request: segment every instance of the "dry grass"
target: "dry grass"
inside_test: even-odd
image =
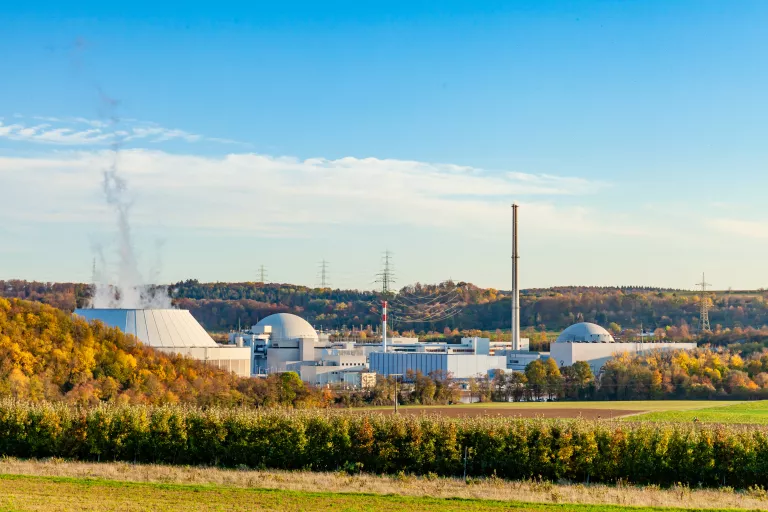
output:
[[[119,463],[96,463],[72,462],[54,459],[39,461],[2,458],[0,462],[0,474],[82,478],[96,478],[117,481],[174,484],[208,484],[232,488],[256,488],[319,492],[393,494],[412,497],[471,498],[537,503],[608,504],[655,507],[674,507],[704,509],[727,508],[768,509],[768,493],[762,490],[736,492],[731,489],[707,490],[693,490],[686,487],[671,488],[569,484],[555,484],[544,482],[511,482],[493,478],[466,482],[459,479],[401,476],[348,475],[340,473],[261,471]]]

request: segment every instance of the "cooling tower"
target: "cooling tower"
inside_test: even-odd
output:
[[[90,321],[97,320],[111,327],[116,327],[125,333],[133,335],[145,345],[162,352],[181,354],[236,373],[241,376],[251,376],[251,349],[247,347],[236,347],[217,344],[191,314],[188,310],[166,309],[77,309],[74,313]]]
[[[215,342],[187,310],[165,309],[78,309],[74,313],[90,320],[98,320],[106,325],[119,328],[125,333],[134,335],[146,345],[153,347],[213,347],[217,346]]]

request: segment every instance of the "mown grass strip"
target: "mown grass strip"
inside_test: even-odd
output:
[[[162,512],[223,510],[232,511],[258,510],[263,511],[310,512],[330,510],[379,512],[395,510],[410,510],[450,512],[469,511],[477,512],[507,510],[538,512],[649,512],[653,511],[676,512],[690,512],[695,509],[631,507],[611,505],[539,504],[466,498],[437,498],[351,493],[310,492],[264,489],[252,489],[211,485],[188,485],[182,484],[121,482],[91,478],[45,477],[13,475],[0,475],[0,511],[28,512],[33,511],[138,511],[150,510]],[[710,512],[729,509],[709,509]]]

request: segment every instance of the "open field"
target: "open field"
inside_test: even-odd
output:
[[[82,463],[57,460],[33,461],[5,458],[0,461],[0,511],[77,511],[81,510],[110,511],[155,510],[159,511],[252,510],[314,511],[327,509],[381,511],[399,508],[406,510],[474,511],[499,510],[561,511],[568,510],[587,512],[660,510],[656,507],[672,507],[667,509],[764,509],[768,507],[768,494],[761,490],[738,492],[731,490],[693,490],[682,487],[671,488],[589,485],[561,485],[542,482],[510,482],[492,478],[471,480],[469,484],[459,479],[403,476],[388,477],[334,473],[244,471],[207,468],[115,463]]]
[[[466,417],[490,415],[495,416],[520,417],[564,418],[607,419],[652,412],[669,413],[692,411],[738,405],[746,403],[741,401],[719,401],[705,400],[687,401],[683,400],[667,401],[659,400],[655,401],[604,401],[582,402],[518,402],[502,403],[498,402],[467,404],[457,404],[449,406],[400,406],[400,413],[411,414],[438,414],[453,417]],[[386,413],[392,413],[392,406],[360,409],[358,410],[374,410]]]
[[[768,424],[768,401],[755,401],[729,405],[724,405],[700,409],[674,410],[657,411],[630,417],[632,421],[681,422],[691,422],[695,419],[703,423],[759,424]]]

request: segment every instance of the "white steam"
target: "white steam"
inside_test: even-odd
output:
[[[120,132],[113,132],[115,140],[112,147],[114,159],[110,168],[103,173],[103,189],[107,203],[113,210],[116,216],[118,231],[118,265],[115,273],[110,273],[103,252],[99,248],[97,254],[100,264],[97,268],[94,262],[93,291],[90,307],[95,308],[124,309],[148,309],[171,308],[171,301],[166,287],[149,284],[144,281],[140,272],[132,238],[129,220],[130,203],[127,192],[127,184],[118,171],[118,159],[120,147]],[[102,94],[103,102],[113,111],[117,103]],[[119,120],[114,113],[110,117],[114,126]],[[158,278],[159,264],[152,277]]]

